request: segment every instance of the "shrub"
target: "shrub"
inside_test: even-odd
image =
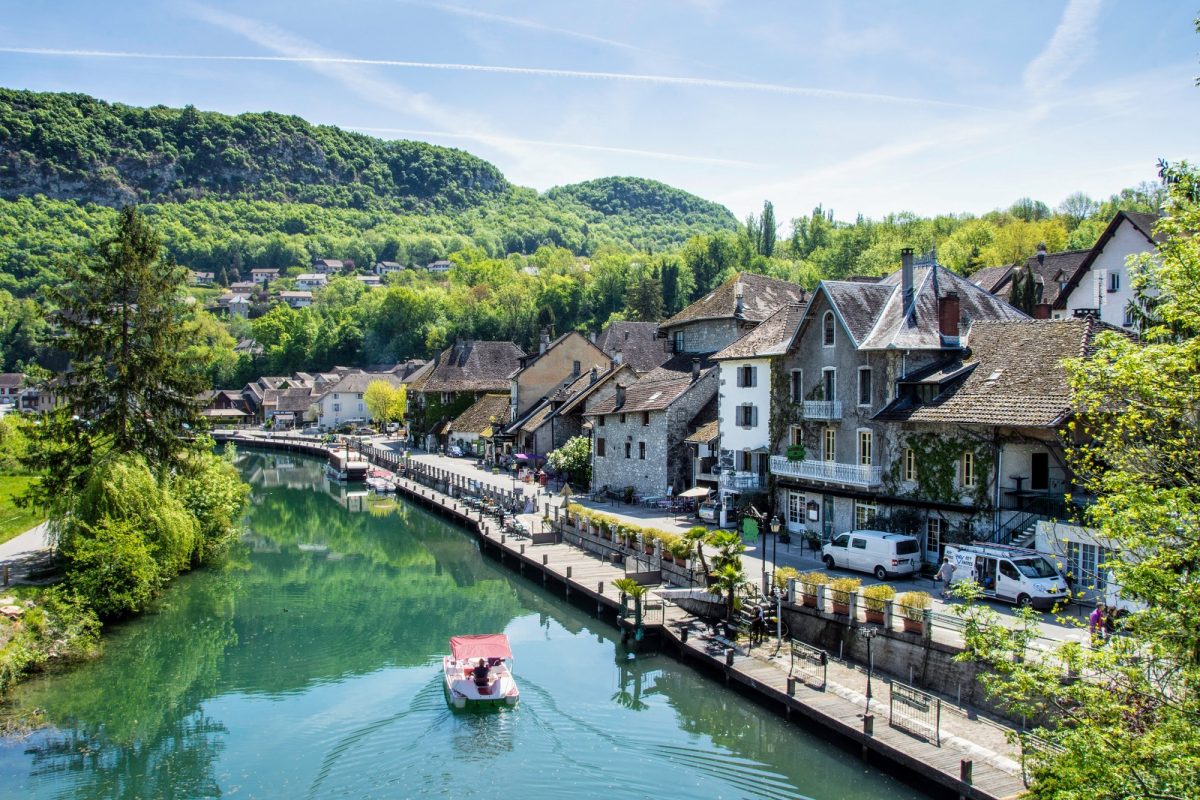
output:
[[[199,527],[199,540],[193,555],[193,562],[205,562],[226,549],[239,533],[241,520],[249,494],[249,488],[241,479],[235,467],[227,459],[203,451],[192,458],[187,472],[176,479],[172,489],[185,508],[196,517]]]
[[[798,570],[792,567],[787,566],[779,567],[775,570],[773,582],[776,587],[781,590],[786,590],[788,579],[798,579],[800,574]]]
[[[867,610],[875,612],[883,612],[884,610],[886,601],[891,600],[896,596],[896,590],[892,587],[885,584],[878,584],[865,587],[860,591],[860,595],[864,598],[864,605]]]
[[[139,530],[137,522],[130,519],[120,520],[106,517],[94,525],[85,525],[88,535],[75,535],[64,552],[68,565],[66,575],[69,585],[89,607],[102,617],[115,617],[139,611],[149,601],[164,579],[148,543]]]
[[[922,591],[910,591],[902,594],[896,599],[896,603],[906,618],[915,621],[924,621],[924,611],[932,606],[932,596]]]
[[[858,590],[861,585],[861,580],[857,578],[845,577],[840,577],[830,581],[829,585],[832,592],[832,601],[841,604],[848,604],[850,594]]]
[[[830,584],[830,576],[822,572],[816,571],[803,573],[798,575],[797,582],[800,584],[802,593],[810,596],[816,595],[818,586]]]

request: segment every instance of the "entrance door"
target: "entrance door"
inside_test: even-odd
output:
[[[1036,452],[1031,455],[1031,474],[1030,489],[1036,491],[1045,491],[1049,489],[1049,454],[1044,452]]]

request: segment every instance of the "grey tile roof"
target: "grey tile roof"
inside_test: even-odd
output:
[[[509,377],[519,366],[524,352],[511,341],[464,341],[447,348],[441,353],[435,366],[430,370],[420,390],[425,392],[500,391],[509,391]]]
[[[969,355],[962,362],[949,362],[939,367],[946,374],[959,370],[966,378],[953,383],[929,404],[914,405],[904,399],[895,401],[875,416],[878,420],[1039,427],[1052,427],[1060,424],[1073,408],[1063,359],[1084,357],[1090,353],[1095,334],[1105,326],[1090,319],[1022,320],[980,321],[973,325],[968,336]]]
[[[982,268],[971,274],[968,279],[976,285],[992,294],[1003,297],[1007,300],[1007,289],[1010,285],[1017,264],[1004,265]]]
[[[401,379],[393,373],[388,372],[376,373],[371,373],[359,371],[345,373],[335,384],[325,386],[322,391],[322,395],[329,393],[360,393],[365,392],[368,386],[375,381],[382,381],[394,386],[400,385]]]
[[[612,323],[597,336],[596,345],[607,355],[613,359],[619,351],[623,363],[627,363],[638,373],[648,372],[666,361],[670,356],[664,344],[664,340],[657,338],[658,324],[653,322],[621,321]]]
[[[618,412],[635,412],[661,410],[667,408],[697,382],[692,379],[692,354],[679,354],[625,388],[625,403],[617,408],[615,395],[599,403],[586,413],[590,415]],[[700,379],[716,368],[715,361],[702,360],[700,366]]]
[[[713,356],[715,360],[773,356],[784,354],[792,342],[803,318],[804,304],[790,302],[759,325]]]
[[[502,425],[508,419],[510,395],[506,394],[490,393],[484,395],[450,423],[449,430],[464,433],[473,433],[481,435],[491,427],[491,418],[496,416],[498,425]]]
[[[888,301],[896,290],[895,286],[841,281],[823,281],[820,287],[826,295],[831,305],[844,324],[856,345],[860,345],[869,335]]]
[[[718,406],[719,400],[718,396],[714,394],[713,398],[708,401],[697,413],[689,423],[689,428],[693,431],[684,441],[699,444],[707,444],[717,438],[719,434]]]
[[[749,272],[742,272],[733,275],[708,294],[659,325],[660,329],[666,329],[683,323],[706,319],[735,319],[737,285],[742,285],[744,308],[741,318],[753,322],[762,322],[785,304],[803,302],[806,298],[804,289],[797,284]]]

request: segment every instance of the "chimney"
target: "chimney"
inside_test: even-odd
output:
[[[938,298],[939,331],[943,337],[958,339],[959,334],[960,300],[958,292],[948,292],[943,296]]]
[[[598,379],[598,369],[594,365],[590,371],[589,381],[589,385],[594,384]]]
[[[901,252],[902,268],[902,299],[905,319],[911,323],[913,310],[914,288],[913,248],[903,248]]]
[[[619,347],[614,350],[612,357],[613,364],[618,365],[623,364],[623,353]]]
[[[1050,303],[1040,302],[1034,305],[1032,316],[1035,319],[1043,320],[1051,318],[1051,307]]]
[[[692,363],[691,380],[694,382],[699,379],[700,375],[700,358],[693,358]]]
[[[539,355],[544,354],[549,344],[549,333],[547,328],[543,327],[541,330],[539,345]]]
[[[743,285],[740,281],[735,284],[735,316],[741,318],[744,313],[744,294]]]
[[[594,331],[590,331],[588,334],[588,340],[593,344],[595,344],[597,340],[597,333]]]
[[[1037,247],[1037,257],[1039,265],[1040,266],[1044,265],[1045,258],[1047,253],[1045,244],[1040,242]]]
[[[616,387],[615,405],[613,409],[620,409],[625,403],[625,387],[619,384]]]

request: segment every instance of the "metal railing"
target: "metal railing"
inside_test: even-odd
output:
[[[790,461],[785,456],[771,456],[770,467],[772,474],[790,477],[805,478],[861,486],[872,486],[880,483],[882,479],[882,466],[866,466],[836,462],[810,459]]]
[[[820,691],[825,691],[827,687],[827,674],[829,657],[827,652],[821,649],[813,647],[792,638],[790,642],[790,652],[791,662],[789,670],[789,677],[801,676],[805,678],[811,677],[812,681]]]
[[[937,747],[941,746],[940,732],[941,702],[940,698],[898,681],[892,681],[889,708],[889,725],[930,741]]]
[[[721,476],[724,486],[731,489],[747,490],[748,489],[760,489],[766,487],[766,476],[764,475],[752,472],[737,472],[731,475],[727,473]]]
[[[802,405],[803,413],[804,418],[809,419],[828,420],[841,419],[842,415],[842,405],[840,401],[804,401]]]

